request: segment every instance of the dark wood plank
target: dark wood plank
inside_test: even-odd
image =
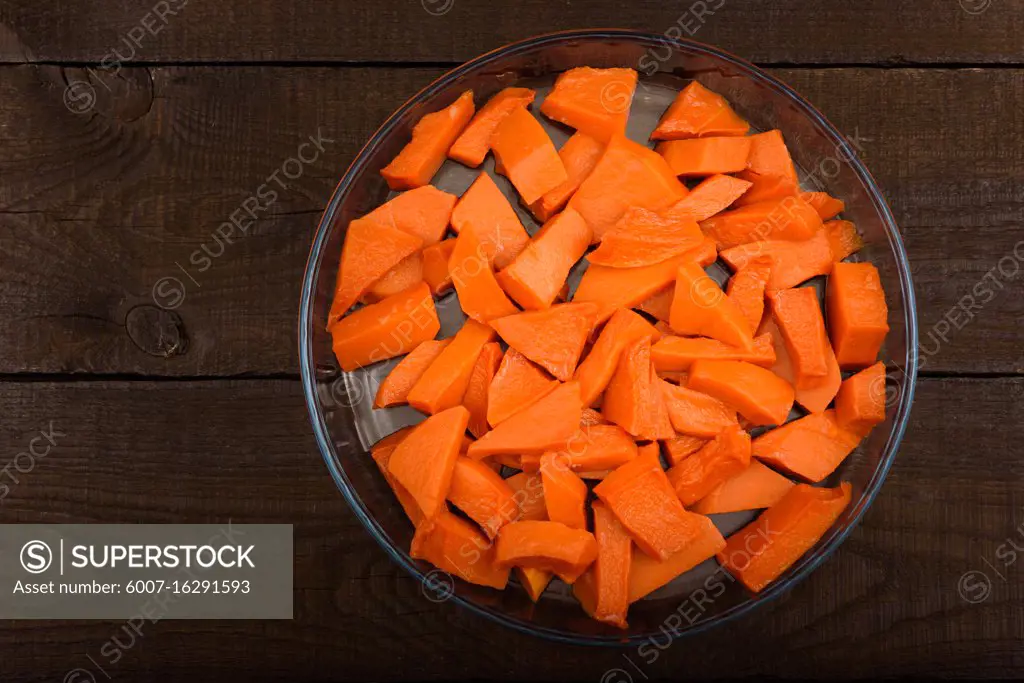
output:
[[[298,3],[261,3],[201,0],[136,0],[118,3],[77,2],[57,13],[32,0],[11,0],[0,9],[0,57],[11,61],[44,60],[101,60],[188,61],[462,61],[502,45],[543,32],[588,27],[620,27],[693,38],[720,46],[752,61],[779,63],[926,63],[955,62],[1000,63],[1024,61],[1024,50],[1018,37],[1024,28],[1024,4],[1019,0],[937,0],[896,4],[882,0],[822,4],[813,0],[773,0],[752,5],[725,0],[673,3],[644,0],[626,3],[584,3],[565,0],[528,0],[507,5],[479,0],[382,0],[367,4],[352,0],[314,0]]]
[[[134,373],[168,375],[229,375],[296,371],[294,334],[300,281],[312,236],[330,194],[353,155],[407,93],[427,83],[435,71],[220,69],[131,69],[121,78],[93,77],[95,105],[87,114],[74,113],[62,104],[67,81],[83,83],[90,78],[84,71],[16,66],[0,70],[0,97],[10,105],[0,117],[7,131],[21,131],[6,142],[0,190],[0,236],[8,285],[0,296],[12,314],[16,351],[9,347],[0,371]],[[277,197],[261,201],[252,225],[242,205],[265,187]],[[298,154],[300,144],[305,158],[317,157],[297,178],[293,161],[284,175],[281,166]],[[310,138],[324,137],[322,152],[310,146]],[[247,230],[230,225],[234,213]],[[216,234],[227,223],[227,240]]]
[[[758,675],[785,677],[865,677],[938,674],[957,677],[1024,674],[1019,652],[1019,605],[1024,596],[1024,572],[1006,559],[1007,540],[1019,541],[1019,444],[1024,438],[1024,379],[927,379],[921,382],[905,444],[877,501],[840,551],[782,601],[732,627],[656,650],[601,650],[555,645],[502,629],[449,605],[427,602],[414,581],[401,575],[346,509],[312,443],[297,381],[0,383],[0,453],[15,454],[37,430],[51,425],[64,435],[0,504],[4,522],[285,522],[295,524],[296,619],[289,622],[161,622],[144,626],[144,634],[109,671],[114,680],[234,680],[428,680],[484,678],[547,680],[631,680],[604,676],[609,669],[624,669],[633,679]],[[118,622],[0,622],[0,650],[19,653],[0,664],[6,681],[55,680],[74,667],[88,667],[113,634],[128,642]],[[961,579],[969,571],[984,571],[992,583],[987,599],[973,604],[960,597]],[[968,580],[964,595],[978,597]]]
[[[81,71],[27,66],[0,68],[0,124],[4,153],[0,161],[0,244],[5,266],[0,273],[0,300],[11,322],[0,330],[0,373],[132,373],[150,376],[220,376],[295,373],[294,335],[299,284],[312,232],[338,177],[368,136],[408,96],[441,72],[437,69],[169,67],[124,69],[120,78],[91,77],[97,100],[89,114],[72,113],[63,102],[66,85],[91,78]],[[927,371],[1011,373],[1024,370],[1016,324],[1024,315],[1024,299],[1014,295],[1020,268],[1019,217],[1024,151],[1005,142],[1024,136],[1024,81],[1019,70],[867,69],[783,69],[774,72],[812,100],[861,146],[866,161],[887,194],[903,230],[916,281]],[[319,133],[332,140],[298,179],[287,181],[275,203],[201,272],[205,249],[221,252],[216,231],[310,137]],[[162,314],[154,304],[154,286],[163,303],[174,302],[176,286],[185,293],[179,308]],[[970,321],[956,306],[967,294],[976,297]]]
[[[1024,149],[1000,142],[1005,130],[1010,137],[1024,134],[1024,121],[1003,119],[1024,102],[1024,91],[1016,71],[966,70],[921,71],[917,70],[874,70],[870,71],[786,70],[775,73],[807,97],[846,135],[857,140],[866,164],[882,188],[900,226],[910,260],[918,304],[921,367],[930,372],[1018,373],[1024,370],[1024,349],[1020,346],[1017,320],[1024,318],[1024,300],[1015,294],[1024,275],[1024,243],[1019,226],[1019,208],[1024,195],[1018,180],[1024,172]]]

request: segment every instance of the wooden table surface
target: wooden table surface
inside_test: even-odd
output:
[[[959,677],[1024,674],[1024,563],[1016,564],[1024,514],[1024,364],[1021,345],[1024,178],[1024,0],[833,0],[705,0],[701,2],[526,0],[506,6],[484,0],[160,0],[50,2],[1,0],[0,10],[0,463],[7,464],[41,429],[61,432],[52,451],[9,485],[0,505],[1,522],[282,522],[295,524],[295,617],[293,621],[164,621],[149,625],[107,672],[113,680],[299,680],[479,678],[614,681],[744,675],[858,677],[937,674]],[[890,200],[914,267],[924,363],[907,437],[880,496],[843,548],[786,598],[731,627],[676,643],[653,662],[633,669],[622,653],[552,644],[499,628],[452,605],[430,603],[363,530],[332,483],[311,436],[298,378],[295,332],[300,279],[317,219],[341,173],[370,133],[408,96],[460,61],[536,32],[588,26],[623,26],[663,33],[673,28],[757,62],[802,93],[863,147],[862,156]],[[0,680],[60,680],[122,631],[122,622],[0,622]],[[215,230],[311,136],[319,135],[325,147],[247,231],[217,242]],[[215,255],[202,271],[192,258],[204,246]],[[154,288],[177,305],[170,311],[155,305]]]

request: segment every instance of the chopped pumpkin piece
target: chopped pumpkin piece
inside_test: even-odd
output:
[[[734,408],[753,425],[779,425],[785,423],[795,398],[792,386],[765,368],[741,361],[699,360],[691,365],[688,387],[715,397]]]
[[[842,220],[832,220],[825,223],[823,227],[829,242],[831,252],[834,261],[842,261],[863,248],[864,244],[853,222]]]
[[[663,336],[652,348],[652,360],[658,373],[686,372],[695,361],[703,359],[714,360],[734,360],[748,362],[765,367],[771,367],[776,358],[770,335],[762,334],[754,338],[752,349],[748,350],[726,344],[717,340],[703,337],[680,337],[669,335]]]
[[[664,560],[697,540],[703,533],[703,517],[686,511],[678,499],[660,463],[657,445],[644,446],[637,457],[616,469],[594,488],[594,492],[611,510],[626,529],[643,552],[660,560]]]
[[[568,180],[567,172],[549,136],[534,116],[524,107],[517,107],[512,109],[497,126],[491,139],[491,145],[497,165],[513,184],[524,203],[528,205],[540,199],[544,195]]]
[[[477,359],[486,345],[494,339],[494,332],[489,327],[468,319],[463,326],[423,373],[410,390],[407,397],[409,405],[427,414],[435,414],[461,404],[467,389]]]
[[[828,373],[828,355],[826,347],[829,343],[818,297],[816,290],[810,287],[802,287],[780,291],[771,297],[772,314],[784,340],[789,357],[792,361],[797,377],[797,383],[806,378],[825,377]]]
[[[585,303],[557,304],[543,311],[528,311],[492,320],[491,324],[504,341],[528,358],[547,370],[559,380],[566,381],[573,376],[587,338],[594,326],[597,306]]]
[[[779,130],[771,130],[750,136],[751,144],[747,170],[739,174],[739,177],[752,183],[752,186],[737,203],[747,204],[794,195],[799,191],[799,180],[791,157]]]
[[[456,459],[450,485],[447,494],[447,499],[479,525],[489,539],[493,539],[504,525],[513,521],[518,515],[518,509],[515,503],[513,489],[493,469],[478,461],[461,456]]]
[[[330,328],[333,344],[333,350],[343,370],[350,372],[362,367],[407,353],[423,342],[434,338],[440,328],[434,303],[427,285],[423,283],[417,286],[376,303],[364,307],[333,324]]]
[[[706,136],[745,136],[749,129],[749,124],[734,112],[724,97],[706,88],[697,81],[693,81],[678,94],[659,122],[651,138],[657,140],[674,140]]]
[[[726,291],[727,296],[733,301],[743,314],[752,333],[758,329],[764,316],[765,298],[771,270],[771,260],[767,257],[760,257],[753,260],[737,271],[735,275],[729,280]]]
[[[463,398],[463,404],[470,413],[468,428],[475,438],[479,438],[489,431],[490,427],[487,417],[490,406],[489,398],[490,386],[504,355],[499,343],[493,341],[485,344],[479,355],[470,375],[469,383]]]
[[[428,367],[448,344],[450,339],[442,340],[428,340],[423,342],[409,353],[402,361],[397,364],[379,386],[374,403],[375,408],[383,408],[406,403],[409,392]]]
[[[705,179],[692,189],[687,196],[671,207],[668,211],[675,213],[688,215],[694,220],[700,222],[708,219],[723,211],[740,198],[750,187],[752,183],[727,175],[714,175]]]
[[[634,92],[637,82],[637,73],[634,69],[617,68],[597,69],[589,67],[578,67],[562,73],[557,79],[554,86],[541,105],[541,112],[546,116],[598,140],[606,141],[616,135],[624,134]]]
[[[494,319],[510,315],[517,311],[515,305],[508,299],[497,280],[486,255],[486,248],[479,239],[475,226],[466,225],[460,233],[449,261],[449,271],[463,311],[475,321],[486,324]]]
[[[823,221],[827,221],[833,218],[839,214],[845,209],[845,205],[843,201],[831,196],[827,192],[811,191],[800,192],[799,196],[816,210]]]
[[[572,267],[584,254],[591,241],[592,232],[580,215],[572,209],[567,209],[546,223],[508,267],[497,273],[497,280],[511,298],[526,309],[538,310],[550,307],[558,296]]]
[[[795,485],[793,481],[779,474],[759,461],[753,459],[744,470],[720,484],[691,508],[694,512],[709,515],[767,508],[775,504]]]
[[[795,401],[812,413],[819,413],[825,410],[836,395],[842,380],[841,372],[830,344],[826,341],[823,348],[826,367],[826,375],[820,377],[806,376],[797,373],[782,335],[773,317],[770,315],[765,318],[761,328],[762,336],[768,336],[772,339],[775,361],[770,367],[772,372],[794,387]]]
[[[503,527],[496,543],[496,567],[509,568],[513,566],[551,571],[564,581],[571,584],[587,569],[597,556],[597,544],[593,534],[583,529],[575,529],[554,521],[518,521]]]
[[[527,593],[532,601],[536,603],[554,576],[552,572],[541,569],[522,567],[515,567],[514,570]]]
[[[622,350],[618,364],[605,393],[602,408],[604,417],[638,439],[652,440],[671,438],[674,434],[664,396],[650,359],[650,337],[643,336]]]
[[[545,503],[549,520],[562,523],[572,528],[587,530],[586,500],[588,488],[581,478],[571,470],[569,459],[564,455],[556,452],[545,453],[541,458],[539,470],[543,483]]]
[[[670,327],[679,334],[711,337],[729,345],[749,350],[753,350],[753,338],[747,322],[739,308],[704,271],[698,264],[685,262],[678,267],[674,295],[670,313]]]
[[[416,502],[426,519],[432,519],[442,511],[469,417],[468,411],[463,406],[456,406],[428,418],[416,426],[401,442],[393,452],[388,463],[388,471]]]
[[[750,524],[728,538],[726,545],[717,555],[719,562],[751,591],[759,592],[784,572],[815,544],[835,522],[850,502],[852,488],[848,482],[833,489],[811,487],[803,484],[795,486],[780,500]]]
[[[591,264],[622,268],[633,268],[647,266],[662,262],[697,247],[705,238],[696,222],[687,216],[668,213],[660,213],[636,207],[627,210],[611,229],[606,232],[598,248],[587,256]]]
[[[414,427],[405,427],[378,441],[371,449],[371,455],[389,486],[395,494],[407,516],[415,527],[423,521],[424,516],[416,501],[402,485],[398,483],[388,470],[388,464],[393,453],[400,443],[412,431]]]
[[[729,427],[738,425],[736,411],[717,399],[685,387],[674,385],[660,378],[657,382],[663,394],[671,424],[677,432],[703,438],[713,438]]]
[[[810,414],[761,435],[753,441],[752,452],[754,456],[770,465],[800,477],[809,482],[818,482],[829,476],[857,446],[862,437],[839,426],[833,410],[827,410],[821,413]]]
[[[679,265],[686,262],[695,261],[705,255],[705,242],[696,248],[662,262],[637,268],[617,268],[595,265],[590,265],[583,275],[572,301],[596,303],[598,307],[597,323],[605,321],[619,308],[631,308],[640,304],[654,294],[669,286],[675,281]],[[714,253],[713,243],[710,250]]]
[[[595,619],[622,628],[627,628],[626,617],[629,605],[629,577],[632,560],[632,541],[628,533],[615,516],[605,505],[598,501],[593,505],[594,519],[594,533],[598,549],[597,558],[591,567],[574,585],[574,593],[586,612]]]
[[[489,99],[485,105],[479,109],[448,151],[448,157],[473,168],[478,167],[484,160],[491,147],[492,136],[499,124],[515,109],[527,107],[535,99],[535,91],[529,88],[509,87],[500,91]]]
[[[422,259],[423,279],[429,286],[432,294],[436,296],[443,294],[452,288],[453,283],[449,269],[449,261],[456,245],[456,239],[448,238],[436,244],[425,247],[422,252]]]
[[[819,230],[812,238],[803,241],[769,240],[744,244],[721,251],[719,255],[733,270],[738,270],[748,265],[752,260],[766,256],[771,262],[771,270],[768,286],[768,293],[794,287],[816,276],[827,275],[833,270],[832,253],[825,230]]]
[[[431,185],[425,185],[399,194],[365,216],[368,220],[397,229],[420,238],[425,246],[433,245],[441,241],[447,229],[451,215],[457,199],[455,195],[440,190]]]
[[[486,257],[498,269],[504,268],[525,248],[529,240],[529,236],[514,209],[494,181],[486,172],[482,172],[460,198],[452,212],[451,226],[459,234],[467,224],[474,226]]]
[[[843,381],[835,398],[835,411],[837,422],[840,427],[859,435],[867,435],[875,425],[884,421],[886,400],[886,372],[883,362],[878,362],[868,368],[863,370]]]
[[[575,373],[575,379],[579,381],[584,405],[592,405],[606,388],[614,373],[623,349],[644,336],[656,341],[661,335],[653,326],[636,313],[626,309],[618,309],[611,317],[604,327],[584,360],[579,365]]]
[[[668,470],[667,476],[682,504],[688,508],[709,494],[721,484],[745,470],[749,465],[751,454],[751,440],[749,434],[737,424],[727,428],[699,450]]]
[[[738,208],[723,212],[701,222],[700,226],[706,235],[714,239],[719,249],[723,250],[743,244],[773,240],[801,241],[809,239],[822,229],[823,224],[817,213],[812,207],[797,196],[787,196],[779,199],[745,204]]]
[[[693,523],[696,528],[691,541],[682,548],[663,560],[657,559],[643,553],[633,553],[630,570],[629,589],[629,599],[631,603],[641,599],[699,564],[713,557],[726,546],[726,541],[710,519],[701,515],[694,515],[695,520]]]
[[[471,444],[467,452],[469,456],[478,459],[497,454],[519,454],[563,449],[578,430],[583,407],[580,399],[578,382],[567,382],[535,403],[505,420],[479,439]]]
[[[827,286],[826,303],[832,343],[840,367],[844,369],[856,369],[868,366],[875,362],[889,328],[887,321],[888,311],[877,268],[869,263],[842,263],[836,263]]]
[[[558,154],[566,170],[567,180],[547,193],[529,207],[534,216],[540,221],[545,222],[562,210],[583,181],[593,170],[604,151],[604,144],[598,140],[577,131],[559,150]]]
[[[402,260],[377,281],[360,297],[360,301],[366,303],[373,303],[406,290],[418,284],[423,280],[423,264],[421,252],[416,252]]]
[[[509,572],[508,567],[497,567],[495,549],[485,536],[470,523],[443,509],[435,518],[419,526],[413,538],[410,554],[412,558],[425,560],[442,570],[450,573],[468,582],[501,590],[506,586]]]
[[[495,426],[539,400],[561,385],[558,381],[513,348],[508,348],[488,389],[487,421],[490,425]]]
[[[337,278],[334,296],[328,318],[328,327],[341,318],[371,286],[404,259],[420,249],[423,243],[419,238],[397,229],[363,218],[351,221],[346,232]]]
[[[619,426],[612,424],[603,424],[587,425],[581,424],[579,432],[560,453],[574,472],[596,472],[613,469],[637,456],[637,447],[632,437]]]
[[[475,109],[472,90],[467,90],[445,109],[426,115],[413,127],[411,140],[401,151],[381,172],[391,190],[410,189],[427,185],[442,165],[449,149],[473,116]]]
[[[674,174],[681,177],[706,176],[739,172],[746,170],[751,144],[749,137],[704,137],[667,141],[658,144],[656,151],[663,156]]]
[[[611,139],[594,169],[582,183],[568,204],[582,215],[592,229],[595,241],[600,241],[630,207],[637,207],[656,211],[671,206],[686,196],[687,190],[671,171],[664,159],[654,151],[620,135]]]

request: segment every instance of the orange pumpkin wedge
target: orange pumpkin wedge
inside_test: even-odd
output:
[[[833,489],[812,487],[802,484],[794,487],[780,500],[749,525],[729,537],[724,548],[717,555],[719,562],[751,591],[758,592],[767,586],[791,566],[821,538],[848,505],[851,498],[851,485],[844,483],[839,487]]]
[[[544,115],[598,140],[606,141],[616,135],[624,134],[634,92],[637,82],[637,72],[632,69],[619,68],[597,69],[589,67],[578,67],[567,71],[558,76],[554,86],[539,108]]]
[[[575,529],[554,521],[518,521],[503,527],[496,542],[495,565],[500,568],[520,567],[547,570],[557,575],[565,582],[571,584],[587,569],[597,556],[597,544],[592,533],[582,529]]]
[[[659,560],[665,560],[699,538],[702,533],[702,516],[685,511],[660,464],[657,446],[644,446],[637,457],[613,471],[594,488],[594,492],[609,508],[628,531],[639,548],[648,555]]]
[[[567,382],[533,404],[506,419],[482,437],[471,444],[467,452],[468,456],[479,459],[497,454],[520,454],[564,449],[577,431],[583,407],[580,399],[578,382]]]
[[[440,324],[429,288],[424,282],[414,287],[376,303],[363,307],[333,324],[330,328],[333,350],[343,370],[350,372],[362,367],[408,353],[424,341],[433,339],[440,329]]]
[[[475,109],[472,90],[467,90],[445,109],[426,115],[413,127],[411,140],[401,151],[381,172],[391,190],[410,189],[428,184],[443,163],[449,149],[473,116]]]
[[[486,258],[497,270],[506,266],[527,246],[529,236],[514,209],[490,175],[483,171],[457,201],[451,216],[451,226],[456,233],[460,233],[467,224],[474,227]]]
[[[507,344],[548,371],[559,380],[567,381],[573,376],[585,343],[595,323],[596,305],[584,303],[557,304],[543,311],[527,311],[492,320],[491,325]]]
[[[381,408],[407,403],[408,393],[429,366],[437,357],[451,340],[428,340],[423,342],[409,353],[401,362],[397,364],[379,386],[374,403],[374,407]]]
[[[426,519],[434,518],[442,510],[469,417],[468,411],[462,406],[456,406],[430,417],[416,426],[401,442],[392,454],[388,463],[388,471],[416,502]]]
[[[378,280],[383,277],[400,262],[420,249],[423,244],[421,239],[396,228],[392,228],[369,219],[364,218],[351,221],[346,232],[333,300],[328,317],[328,327],[345,315],[349,308]]]
[[[511,110],[496,127],[490,142],[496,161],[496,166],[513,184],[525,204],[529,205],[568,180],[567,172],[550,138],[537,119],[524,107],[516,107]]]
[[[543,226],[511,264],[496,274],[497,281],[509,296],[524,309],[538,310],[550,307],[557,298],[573,265],[582,257],[591,241],[592,232],[580,215],[571,208],[553,217]]]
[[[489,99],[485,105],[479,109],[448,151],[448,157],[474,169],[482,163],[491,147],[491,138],[496,128],[514,109],[527,107],[534,100],[535,92],[530,88],[510,87],[502,90]]]
[[[706,88],[697,81],[693,81],[678,94],[659,122],[651,137],[655,140],[673,140],[706,136],[745,136],[749,129],[749,124],[734,112],[724,97]]]
[[[671,171],[664,159],[654,151],[618,134],[610,140],[593,170],[581,184],[567,205],[580,213],[593,231],[595,241],[600,241],[630,207],[638,207],[656,211],[671,206],[686,196],[687,190]]]
[[[557,152],[567,172],[567,180],[530,205],[530,210],[539,221],[547,222],[558,212],[562,210],[583,181],[593,170],[604,151],[604,144],[598,140],[577,131]]]
[[[440,242],[448,226],[452,211],[457,200],[456,196],[438,189],[429,184],[402,193],[389,200],[368,214],[364,218],[402,231],[420,238],[426,247]]]

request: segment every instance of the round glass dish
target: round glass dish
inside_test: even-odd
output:
[[[797,93],[751,64],[704,44],[626,30],[584,30],[545,35],[503,47],[452,70],[411,98],[375,132],[341,179],[318,226],[303,280],[299,324],[299,351],[302,382],[315,436],[332,477],[362,523],[399,565],[424,582],[425,593],[438,592],[475,612],[520,631],[572,643],[610,645],[641,641],[666,628],[666,617],[685,608],[693,621],[675,629],[677,635],[695,633],[736,618],[786,592],[823,562],[844,540],[873,501],[895,457],[908,420],[916,376],[917,321],[910,269],[898,229],[879,189],[843,135]],[[347,222],[372,210],[390,196],[379,172],[409,139],[410,130],[423,114],[448,106],[463,90],[473,88],[478,106],[501,88],[519,84],[538,89],[538,103],[561,71],[583,65],[595,67],[631,67],[641,73],[627,134],[642,143],[677,90],[694,78],[725,97],[756,130],[781,129],[807,188],[823,189],[845,201],[844,217],[856,223],[867,246],[853,258],[871,261],[878,267],[887,296],[891,329],[882,354],[888,369],[886,418],[825,483],[852,482],[853,500],[839,520],[809,552],[767,589],[755,595],[745,591],[711,559],[631,607],[628,630],[620,631],[587,618],[565,586],[552,585],[536,606],[515,585],[502,592],[458,581],[440,587],[429,565],[408,557],[412,528],[367,450],[375,441],[398,428],[422,418],[408,407],[374,412],[371,406],[377,380],[389,370],[394,361],[346,374],[339,370],[325,325]],[[448,161],[433,181],[439,188],[461,194],[477,172]],[[449,336],[461,321],[453,293],[438,302],[443,336]],[[727,535],[751,520],[753,512],[712,516]],[[544,121],[558,145],[572,132]],[[509,194],[529,231],[539,227]],[[492,158],[482,167],[494,176]],[[696,589],[703,589],[699,605],[693,598]],[[500,186],[509,189],[503,178],[497,177]]]

